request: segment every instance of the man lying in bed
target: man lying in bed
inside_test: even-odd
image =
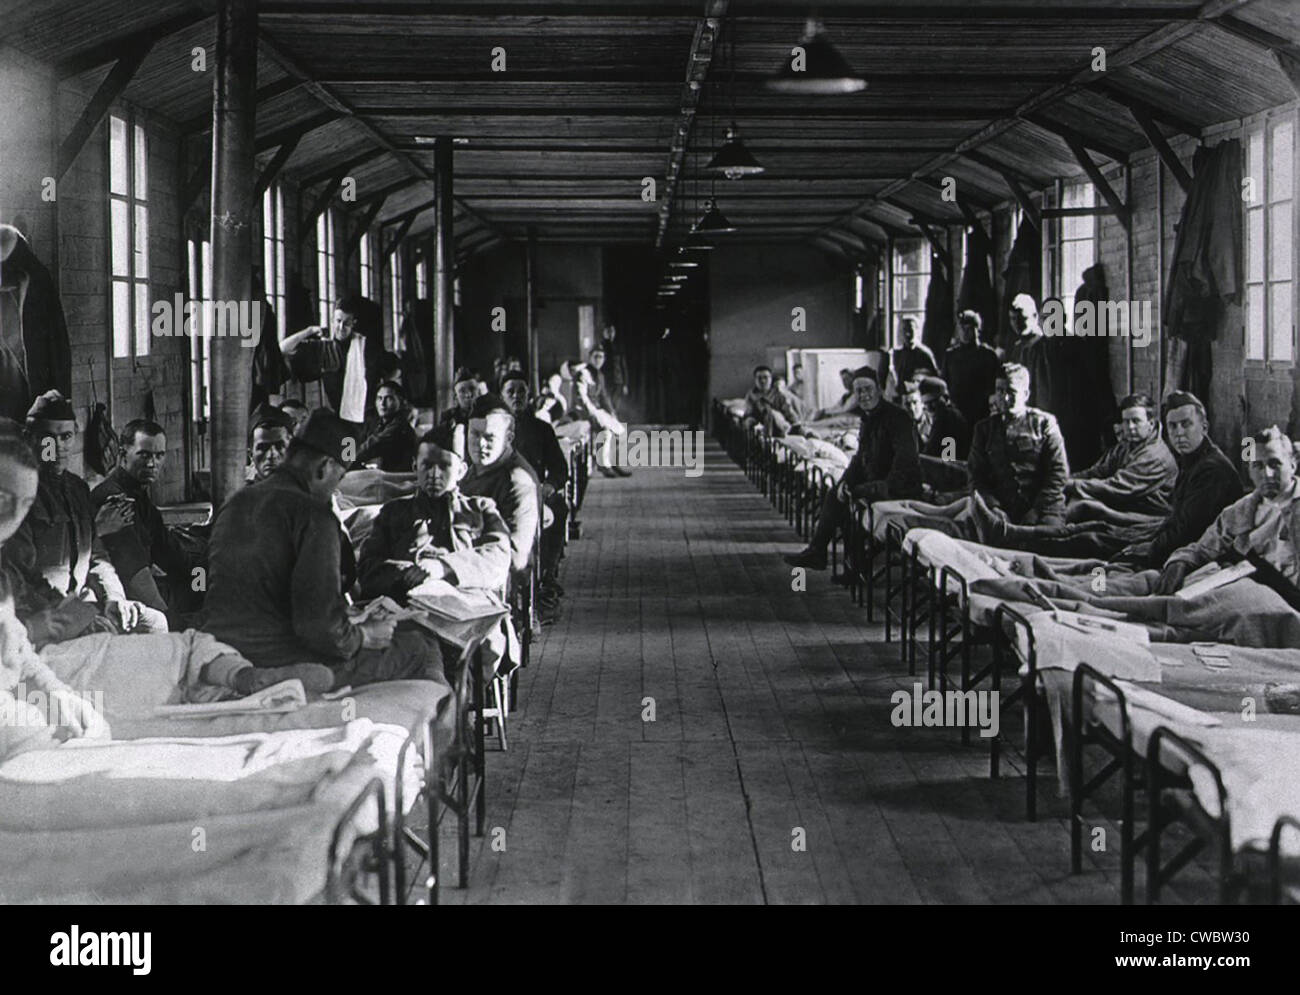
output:
[[[263,481],[234,494],[216,516],[210,544],[206,630],[261,668],[308,662],[326,664],[333,672],[335,686],[356,686],[383,680],[421,678],[446,685],[437,643],[417,629],[395,629],[392,620],[371,620],[356,626],[349,619],[340,576],[340,529],[329,502],[355,452],[356,438],[336,414],[323,409],[313,411],[291,442],[284,464]]]
[[[1209,437],[1206,411],[1200,400],[1188,392],[1175,392],[1166,400],[1166,428],[1178,468],[1168,515],[1162,519],[1127,523],[1083,522],[1034,527],[1016,526],[986,512],[979,503],[972,510],[980,541],[993,546],[1031,551],[1047,556],[1078,558],[1109,558],[1141,567],[1161,568],[1172,551],[1197,539],[1222,509],[1242,495],[1241,482],[1233,465]],[[1125,410],[1125,434],[1131,434],[1132,407]]]

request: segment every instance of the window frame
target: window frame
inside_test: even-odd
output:
[[[1254,181],[1256,199],[1243,202],[1242,235],[1243,290],[1242,301],[1242,355],[1247,368],[1270,371],[1293,369],[1297,364],[1297,310],[1300,303],[1296,270],[1296,242],[1300,235],[1297,207],[1300,195],[1295,158],[1300,142],[1300,124],[1295,107],[1279,112],[1266,112],[1246,121],[1241,130],[1243,176]],[[1274,196],[1275,140],[1277,129],[1288,126],[1291,133],[1291,189],[1285,197]],[[1277,348],[1279,337],[1274,318],[1274,287],[1290,286],[1285,296],[1290,310],[1290,325],[1285,338],[1290,354],[1279,356]],[[1275,220],[1277,209],[1289,206],[1282,224],[1281,242],[1288,247],[1290,265],[1280,278],[1273,276]],[[1252,288],[1259,288],[1263,307],[1261,327],[1263,353],[1252,351]],[[1252,279],[1251,224],[1257,216],[1260,224],[1259,244],[1263,253],[1259,279]],[[1251,170],[1251,145],[1257,137],[1261,143],[1261,176],[1254,177]]]
[[[105,181],[107,226],[108,326],[107,346],[110,362],[126,361],[135,362],[151,355],[152,302],[149,179],[149,138],[146,128],[132,109],[124,108],[109,114],[106,123],[105,155],[106,159]],[[115,192],[115,128],[119,121],[124,129],[126,192]],[[118,288],[123,285],[127,300],[125,349],[119,347]],[[120,274],[116,265],[118,234],[124,222],[125,273]],[[117,207],[120,203],[124,207],[125,221],[119,221]],[[141,254],[143,258],[143,276],[140,271]]]
[[[1078,217],[1055,217],[1046,219],[1048,229],[1043,239],[1042,258],[1042,286],[1050,289],[1046,296],[1059,298],[1064,306],[1068,325],[1072,328],[1074,317],[1074,294],[1082,280],[1082,272],[1099,261],[1100,247],[1100,214]],[[1044,208],[1069,207],[1086,207],[1095,209],[1098,205],[1098,192],[1091,180],[1074,178],[1070,180],[1058,179],[1051,188],[1043,192],[1043,204]],[[1091,244],[1091,261],[1081,268],[1076,281],[1066,281],[1064,261],[1067,255],[1066,245]],[[1066,234],[1069,229],[1086,222],[1091,226],[1091,235]],[[1070,203],[1073,191],[1088,191],[1083,203]],[[1043,302],[1038,301],[1040,314]]]
[[[274,182],[264,192],[262,202],[263,286],[265,296],[275,311],[277,324],[276,333],[282,341],[287,333],[287,276],[286,235],[283,186],[278,182]]]
[[[318,308],[321,326],[328,330],[332,327],[334,303],[338,298],[337,271],[337,230],[335,209],[331,206],[326,208],[316,220],[316,255]]]
[[[919,335],[923,335],[925,326],[925,306],[934,269],[934,252],[929,240],[922,235],[915,238],[898,238],[893,241],[890,273],[892,277],[890,327],[885,331],[886,348],[892,350],[902,346],[899,333],[903,319],[907,317],[916,317]],[[907,308],[900,306],[903,299],[902,280],[920,280],[920,306],[916,308]],[[901,257],[912,250],[907,245],[915,245],[920,251],[920,257],[923,261],[923,268],[910,272],[903,272],[899,265]]]

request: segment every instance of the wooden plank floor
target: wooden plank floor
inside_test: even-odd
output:
[[[954,730],[896,729],[890,723],[890,692],[912,684],[881,632],[825,574],[809,573],[807,592],[792,592],[791,572],[778,555],[798,547],[793,531],[711,440],[702,477],[687,478],[681,469],[639,470],[630,480],[593,479],[582,514],[583,537],[572,544],[561,577],[568,591],[560,622],[546,629],[520,685],[508,751],[488,754],[488,834],[474,843],[470,888],[444,890],[444,903],[1117,903],[1119,829],[1101,816],[1093,820],[1115,844],[1108,852],[1087,854],[1085,874],[1069,876],[1066,814],[1050,770],[1040,776],[1040,821],[1024,821],[1022,772],[1013,758],[1000,781],[988,779],[986,746],[962,747]],[[1185,871],[1194,901],[1209,881],[1195,866]]]

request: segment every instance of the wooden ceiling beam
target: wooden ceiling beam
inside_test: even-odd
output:
[[[100,124],[112,103],[119,97],[136,73],[154,44],[154,40],[145,40],[124,52],[94,93],[70,131],[61,144],[58,157],[57,179],[62,180],[93,132]]]
[[[319,102],[342,115],[351,116],[356,123],[378,147],[394,155],[412,175],[419,178],[433,187],[435,178],[430,170],[396,147],[388,137],[373,124],[359,115],[349,103],[341,99],[329,88],[317,83],[312,75],[270,35],[263,28],[259,34],[259,42],[263,52],[280,66],[283,71],[300,80]],[[479,218],[485,226],[496,228],[489,221]]]
[[[1106,141],[1087,135],[1057,121],[1042,113],[1031,113],[1024,118],[1036,126],[1048,131],[1065,141],[1068,146],[1078,145],[1096,152],[1118,163],[1126,162],[1129,154],[1127,151]]]
[[[1249,4],[1253,0],[1208,0],[1196,9],[1194,18],[1182,21],[1164,18],[1167,23],[1116,51],[1108,53],[1107,67],[1110,71],[1139,62],[1204,29],[1215,20]],[[1008,114],[991,122],[959,143],[949,151],[941,153],[918,169],[914,176],[927,175],[942,167],[955,156],[977,148],[1018,125],[1025,115],[1054,102],[1084,86],[1096,81],[1098,74],[1093,71],[1089,60],[1088,65],[1077,70],[1061,82],[1033,95]],[[900,181],[867,199],[848,215],[854,215],[907,185],[907,181]]]
[[[1081,143],[1071,138],[1066,138],[1072,153],[1099,192],[1127,230],[1132,226],[1130,212],[1091,157],[1086,147]]]
[[[1185,194],[1191,191],[1191,176],[1169,144],[1151,117],[1138,108],[1130,108],[1130,113],[1149,141],[1163,164],[1168,168]]]
[[[55,63],[55,74],[61,80],[77,76],[111,62],[116,62],[124,57],[124,53],[136,51],[143,46],[147,50],[160,40],[210,18],[212,14],[206,11],[188,11],[140,30],[101,41],[66,56]]]

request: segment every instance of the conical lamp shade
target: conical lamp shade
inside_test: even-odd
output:
[[[825,36],[819,24],[809,21],[804,37],[775,75],[766,80],[766,87],[770,90],[786,93],[824,95],[853,93],[865,89],[867,83],[850,66]]]
[[[705,212],[695,226],[694,231],[709,236],[720,234],[736,233],[739,229],[728,220],[718,208],[714,200],[707,200],[705,206]]]
[[[760,175],[766,170],[747,149],[740,138],[735,124],[727,129],[724,145],[718,150],[704,169],[706,173],[723,175],[728,179],[734,180],[747,176]]]

